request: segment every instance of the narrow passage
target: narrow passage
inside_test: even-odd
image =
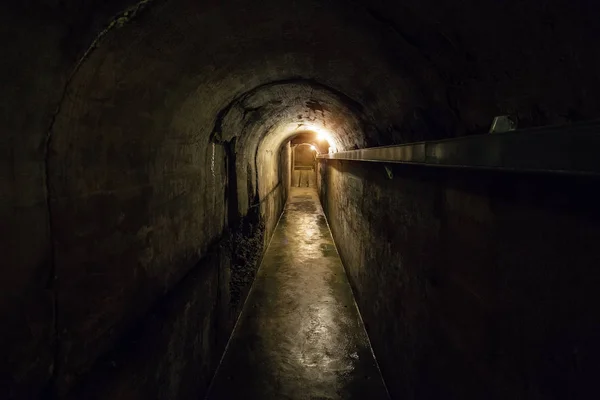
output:
[[[292,187],[288,203],[276,229],[230,342],[207,397],[211,400],[235,399],[388,399],[387,393],[375,361],[346,276],[335,247],[315,189]]]

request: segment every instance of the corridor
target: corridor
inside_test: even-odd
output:
[[[0,172],[0,400],[396,399],[407,400],[578,400],[599,399],[600,305],[600,56],[600,0],[488,0],[218,1],[186,0],[30,1],[0,0],[2,34]]]
[[[315,189],[292,187],[288,203],[275,231],[241,315],[209,391],[207,399],[384,399],[388,397],[353,297],[352,292],[333,241]]]

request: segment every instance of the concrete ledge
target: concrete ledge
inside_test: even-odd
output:
[[[563,126],[518,130],[513,132],[476,135],[444,140],[413,143],[401,145],[370,148],[319,155],[320,161],[329,159],[391,163],[416,164],[429,166],[505,170],[520,172],[536,172],[570,174],[600,175],[600,121]]]

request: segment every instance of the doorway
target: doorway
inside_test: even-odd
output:
[[[302,144],[294,145],[292,153],[292,174],[291,187],[305,187],[316,188],[316,157],[317,151],[314,145],[303,143]]]

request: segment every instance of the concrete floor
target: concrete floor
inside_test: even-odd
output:
[[[316,188],[316,174],[314,168],[294,168],[292,175],[291,182],[291,187],[305,187]]]
[[[266,253],[240,318],[208,394],[208,399],[389,399],[378,369],[341,262],[336,250],[315,189],[311,188],[291,188],[290,198]]]

